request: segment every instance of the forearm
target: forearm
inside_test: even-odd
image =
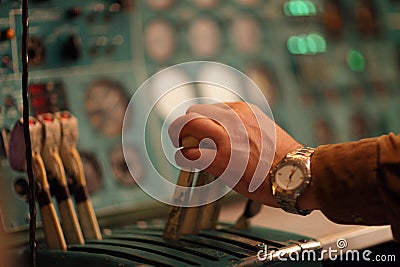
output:
[[[397,225],[400,221],[400,137],[392,134],[376,138],[370,138],[359,141],[333,145],[327,145],[318,147],[311,159],[312,182],[308,191],[300,201],[299,205],[309,205],[308,208],[319,209],[331,220],[338,223],[373,225],[391,224],[395,238],[400,239],[400,230]]]

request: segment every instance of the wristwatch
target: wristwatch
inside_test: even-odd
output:
[[[282,209],[290,213],[305,215],[309,214],[312,211],[308,210],[299,209],[297,203],[298,198],[304,190],[311,182],[310,157],[316,149],[309,147],[303,147],[291,152],[282,160],[278,164],[271,172],[272,194]]]

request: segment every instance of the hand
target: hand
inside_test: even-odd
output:
[[[211,145],[206,141],[207,147],[184,148],[177,152],[175,157],[178,165],[186,167],[196,167],[207,171],[218,177],[225,177],[224,182],[230,185],[227,177],[241,177],[240,181],[234,186],[234,190],[258,202],[277,207],[277,203],[272,196],[270,180],[268,176],[270,167],[275,167],[287,154],[302,146],[282,129],[277,125],[255,105],[242,102],[235,103],[195,105],[189,108],[186,114],[173,122],[169,129],[170,137],[175,147],[180,147],[179,143],[184,137],[192,136],[200,140],[213,140],[217,150],[210,149]],[[263,182],[255,191],[249,192],[253,177]]]

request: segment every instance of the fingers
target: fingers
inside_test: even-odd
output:
[[[186,113],[186,114],[195,113],[211,118],[217,119],[219,113],[231,109],[228,103],[216,103],[214,104],[197,104],[190,106]]]
[[[180,117],[173,122],[170,126],[168,131],[170,138],[172,142],[175,147],[180,147],[180,142],[184,137],[191,136],[201,141],[202,139],[209,138],[213,140],[217,145],[225,138],[227,138],[227,135],[223,127],[213,120],[202,115],[197,113],[192,112]]]
[[[220,176],[224,169],[219,167],[222,166],[227,165],[227,161],[230,157],[222,157],[218,154],[216,150],[200,148],[183,148],[175,153],[175,160],[178,165],[184,168],[196,168],[200,170],[204,170],[216,176]]]

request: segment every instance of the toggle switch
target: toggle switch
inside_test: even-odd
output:
[[[201,206],[193,207],[181,207],[180,204],[189,202],[190,188],[192,185],[194,178],[194,169],[189,171],[181,170],[178,179],[177,185],[187,187],[183,193],[182,190],[176,190],[173,197],[174,201],[177,205],[172,207],[171,205],[163,235],[165,239],[179,240],[182,234],[196,234],[201,230],[215,228],[217,221],[219,210],[218,205],[218,201]],[[214,176],[204,171],[201,171],[197,179],[196,186],[203,186],[215,180]],[[192,137],[187,137],[182,140],[182,146],[187,148],[190,147],[196,147],[199,145],[199,141]],[[191,202],[196,201],[195,196],[192,196]],[[216,192],[208,192],[210,195]],[[182,194],[184,197],[180,198]]]
[[[84,240],[83,235],[70,195],[66,176],[63,163],[59,153],[59,146],[61,142],[61,129],[59,121],[55,119],[54,115],[50,113],[47,113],[38,115],[37,119],[42,124],[43,130],[43,144],[41,152],[46,170],[52,178],[56,178],[56,187],[53,187],[57,201],[62,221],[63,230],[68,244],[84,244]]]
[[[66,250],[67,248],[61,225],[51,198],[50,191],[50,187],[47,178],[46,170],[41,156],[42,140],[43,129],[42,126],[35,118],[31,117],[29,120],[29,129],[31,142],[32,158],[32,163],[34,174],[36,193],[36,200],[39,204],[44,233],[47,246],[50,249]],[[9,145],[11,148],[9,157],[10,165],[14,170],[21,171],[25,171],[26,167],[25,158],[25,146],[23,128],[23,122],[21,118],[16,124],[10,134],[10,140]],[[20,189],[16,193],[24,193],[23,190],[27,191],[27,188],[24,189],[24,179],[18,179],[14,185]]]
[[[76,146],[78,142],[78,121],[72,114],[67,111],[62,111],[55,114],[56,119],[59,121],[61,128],[61,140],[59,148],[61,158],[68,174],[72,175],[76,185],[75,190],[73,190],[79,218],[84,236],[87,239],[101,240],[102,238],[99,226],[93,206],[88,193],[82,161]]]

